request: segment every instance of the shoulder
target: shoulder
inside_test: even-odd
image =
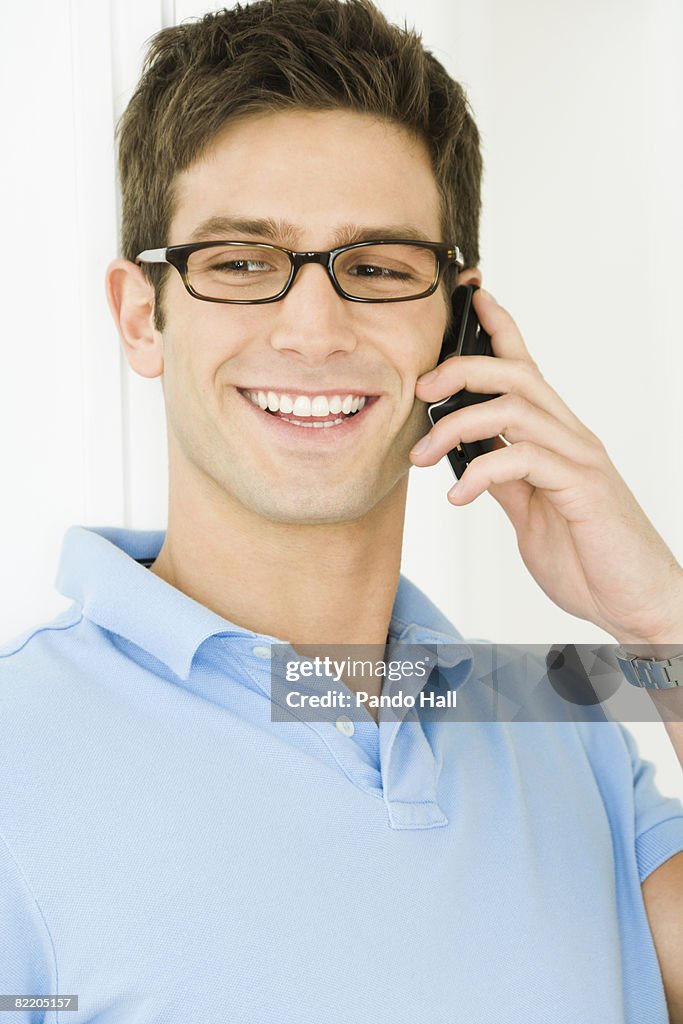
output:
[[[22,652],[26,652],[24,657],[34,655],[40,647],[40,641],[44,638],[54,638],[72,629],[81,622],[83,617],[81,608],[75,603],[51,620],[33,626],[14,637],[0,644],[0,670],[20,664]]]
[[[21,728],[35,728],[42,719],[50,714],[51,707],[58,708],[61,699],[67,691],[78,689],[85,636],[93,627],[84,619],[80,606],[72,605],[48,622],[39,624],[0,645],[0,742],[10,733],[15,733]]]

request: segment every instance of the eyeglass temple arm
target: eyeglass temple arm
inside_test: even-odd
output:
[[[144,262],[153,263],[164,263],[168,262],[166,252],[167,254],[167,248],[154,249],[146,250],[138,254],[135,259],[136,263]]]
[[[453,258],[454,256],[454,261],[459,270],[463,269],[465,261],[460,249],[456,246],[455,248],[449,249],[448,253],[449,257]]]

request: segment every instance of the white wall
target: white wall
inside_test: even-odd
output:
[[[683,7],[675,0],[576,0],[571,5],[557,0],[380,0],[390,18],[418,26],[428,47],[466,87],[481,130],[486,164],[482,242],[484,283],[515,317],[545,375],[576,413],[601,436],[628,483],[679,559],[683,554],[683,476],[680,471],[682,344],[676,309],[683,269],[683,200],[680,189],[683,68],[677,48],[683,35]],[[0,517],[0,642],[69,604],[51,589],[63,531],[74,522],[142,527],[165,525],[166,461],[161,383],[135,377],[124,362],[103,294],[105,265],[118,250],[113,128],[136,80],[146,39],[161,27],[219,6],[187,0],[42,0],[6,10],[2,47],[3,180],[0,196],[2,226],[3,345],[0,351],[0,478],[4,482]],[[412,473],[403,570],[434,598],[465,634],[509,642],[545,643],[608,640],[597,628],[566,615],[547,600],[521,565],[512,529],[496,503],[485,494],[470,507],[456,510],[444,498],[452,480],[447,464]],[[632,726],[644,754],[657,761],[661,788],[683,795],[683,777],[662,726]]]

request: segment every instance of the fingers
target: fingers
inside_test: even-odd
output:
[[[538,445],[583,465],[601,465],[606,456],[601,444],[589,434],[571,429],[564,422],[517,394],[505,394],[498,398],[488,400],[453,412],[439,420],[409,455],[415,464],[420,466],[433,465],[458,444],[502,435],[506,441],[512,444],[524,441]]]
[[[439,401],[463,389],[476,394],[496,394],[500,396],[444,415],[409,454],[415,465],[433,465],[458,444],[500,436],[507,444],[474,459],[448,498],[455,504],[466,504],[487,489],[514,519],[523,517],[536,489],[542,490],[567,519],[582,516],[593,495],[601,495],[611,462],[601,442],[572,412],[544,378],[529,353],[513,317],[481,288],[472,297],[479,321],[490,336],[494,356],[451,357],[443,362],[425,384],[421,378],[416,382],[416,397],[427,404]]]
[[[478,318],[481,325],[491,338],[491,345],[495,356],[507,358],[524,360],[533,364],[533,360],[527,348],[522,335],[514,320],[508,311],[498,303],[490,293],[482,289],[478,289],[473,296],[473,305]]]
[[[505,507],[507,497],[511,501],[522,503],[529,498],[529,492],[518,488],[505,493],[505,487],[512,483],[523,482],[531,488],[542,489],[552,504],[562,511],[564,519],[578,521],[585,514],[587,485],[586,473],[591,473],[591,489],[596,496],[603,490],[596,485],[600,472],[588,470],[555,453],[533,443],[525,441],[479,456],[470,463],[462,478],[449,494],[449,500],[454,504],[462,505],[472,501],[487,489]]]
[[[480,290],[474,293],[474,304],[482,326],[490,334],[494,356],[462,356],[448,358],[436,368],[436,375],[425,384],[419,378],[416,384],[416,397],[426,403],[436,402],[463,389],[474,393],[491,394],[515,394],[555,417],[569,428],[589,439],[595,439],[594,435],[574,414],[544,378],[529,353],[519,330],[510,314],[490,296]]]

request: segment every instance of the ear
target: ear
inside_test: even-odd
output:
[[[116,259],[110,263],[106,271],[105,288],[108,301],[128,362],[132,369],[143,377],[152,378],[160,376],[163,372],[163,346],[162,335],[155,329],[153,321],[154,307],[154,290],[152,285],[145,277],[140,267],[131,261]]]
[[[467,268],[458,274],[458,278],[457,281],[458,285],[463,285],[475,284],[481,287],[482,285],[482,276],[481,271],[476,267],[471,268]]]

